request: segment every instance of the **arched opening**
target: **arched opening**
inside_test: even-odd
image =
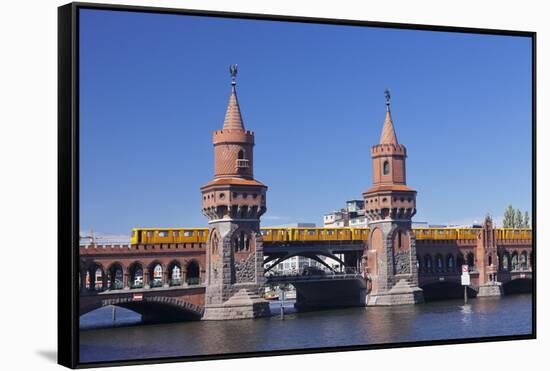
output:
[[[519,270],[518,252],[513,252],[511,261],[512,269],[510,270],[515,271]]]
[[[492,266],[493,262],[492,261],[492,255],[489,255],[488,258],[488,265],[491,266]]]
[[[448,254],[446,260],[446,266],[447,272],[453,272],[455,268],[455,262],[453,256],[450,254]]]
[[[110,266],[109,271],[109,278],[108,285],[110,289],[114,290],[123,289],[123,270],[122,266],[118,263],[115,263]]]
[[[240,231],[236,236],[233,241],[234,250],[236,253],[249,251],[250,247],[250,239],[248,235],[244,231]]]
[[[102,269],[98,266],[96,266],[96,268],[94,272],[94,286],[93,286],[95,291],[102,291],[105,289],[104,280],[104,274]]]
[[[85,279],[85,288],[89,291],[102,291],[107,289],[107,278],[101,266],[93,262],[86,270]]]
[[[520,269],[526,271],[528,267],[527,266],[527,252],[525,251],[523,251],[520,256]]]
[[[436,271],[438,272],[442,272],[443,270],[444,263],[443,262],[443,258],[441,254],[437,254],[436,257]]]
[[[510,269],[510,260],[509,255],[506,251],[502,256],[501,265],[501,269],[504,271],[509,271]]]
[[[416,264],[417,268],[417,271],[420,272],[424,269],[423,268],[420,256],[415,257],[417,258]]]
[[[173,262],[169,265],[168,269],[169,279],[169,286],[178,286],[182,284],[183,280],[182,272],[180,264],[177,262]]]
[[[383,173],[384,175],[388,175],[390,171],[390,166],[388,161],[386,159],[383,164]]]
[[[153,287],[162,287],[163,285],[163,268],[161,264],[159,263],[155,263],[152,265],[152,269],[149,269],[150,275],[150,286]]]
[[[424,264],[426,273],[427,272],[433,272],[432,259],[430,255],[425,255],[424,260],[425,264]]]
[[[244,159],[244,152],[243,150],[239,150],[238,155],[238,159],[240,160]]]
[[[142,288],[144,287],[144,283],[143,268],[140,263],[136,262],[137,263],[132,264],[129,269],[129,280],[130,278],[129,287],[132,289]]]
[[[186,281],[188,285],[196,285],[200,284],[200,269],[199,265],[196,261],[192,260],[187,264],[186,269],[187,273],[187,277]]]
[[[475,271],[475,269],[474,254],[471,252],[467,254],[467,264],[469,268],[469,271]]]

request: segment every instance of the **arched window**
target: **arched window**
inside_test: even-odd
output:
[[[110,289],[122,289],[123,287],[123,271],[121,266],[117,263],[114,263],[109,270],[110,274]]]
[[[241,149],[238,153],[238,159],[240,159],[240,160],[244,159],[244,151],[242,150]]]
[[[143,269],[139,263],[135,263],[130,269],[130,287],[133,288],[142,288],[144,285]]]
[[[492,262],[493,264],[492,259],[492,255],[489,255],[488,258],[488,265],[491,266],[492,266]]]
[[[447,257],[447,270],[448,272],[452,272],[454,269],[454,260],[453,256],[449,254]]]
[[[101,268],[99,267],[97,267],[95,271],[94,278],[94,289],[97,291],[101,291],[103,288],[103,272]]]
[[[398,232],[398,248],[401,249],[402,247],[402,233],[400,232]]]
[[[153,276],[152,278],[151,287],[157,287],[162,286],[163,276],[163,270],[161,265],[160,264],[156,264],[153,269]]]
[[[170,279],[169,284],[171,286],[177,286],[182,284],[182,271],[178,263],[177,262],[173,262],[169,267],[169,275]]]
[[[426,255],[424,259],[425,263],[425,268],[426,272],[432,272],[432,259],[430,255]]]
[[[527,270],[527,252],[525,251],[521,253],[520,258],[520,266],[521,270]]]
[[[389,163],[386,159],[383,164],[383,173],[384,175],[388,175],[390,170],[389,169]]]
[[[508,253],[504,253],[502,257],[502,270],[507,271],[509,271],[509,255]]]
[[[438,254],[436,257],[436,268],[438,272],[444,271],[443,270],[443,260],[442,256]]]
[[[200,270],[199,266],[197,262],[193,260],[193,261],[189,262],[187,266],[187,280],[186,280],[188,285],[198,285],[200,282]]]
[[[416,265],[417,267],[417,271],[420,272],[423,267],[422,268],[421,260],[419,256],[417,256],[417,260]]]
[[[249,243],[250,245],[249,236],[243,231],[241,231],[234,240],[234,248],[235,252],[239,252],[248,251],[249,249]]]
[[[511,258],[512,264],[512,271],[516,271],[519,270],[518,257],[517,251],[512,254],[512,260]]]
[[[88,271],[86,271],[85,284],[84,282],[86,290],[91,290],[91,279],[90,272]]]

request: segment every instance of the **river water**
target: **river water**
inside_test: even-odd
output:
[[[365,345],[432,340],[528,334],[532,333],[532,294],[519,294],[497,298],[471,298],[466,306],[461,300],[451,300],[404,306],[353,308],[300,313],[292,310],[292,303],[286,303],[288,313],[282,321],[277,314],[270,318],[228,321],[199,321],[149,325],[139,324],[140,318],[128,310],[117,308],[116,321],[112,322],[112,308],[106,307],[81,317],[80,346],[80,362],[90,362],[184,356],[208,355],[230,353],[357,345]],[[271,303],[273,313],[279,313],[280,303]]]

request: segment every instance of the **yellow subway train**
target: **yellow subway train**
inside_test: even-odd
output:
[[[264,242],[292,242],[299,241],[303,242],[328,241],[340,242],[345,241],[362,241],[368,239],[369,228],[352,228],[348,227],[334,228],[297,228],[265,227],[260,229]],[[196,243],[206,242],[208,238],[208,228],[133,228],[131,236],[131,244]],[[478,228],[414,228],[413,232],[417,240],[475,240],[483,229]],[[495,229],[497,240],[532,239],[532,230],[528,228],[502,228]]]

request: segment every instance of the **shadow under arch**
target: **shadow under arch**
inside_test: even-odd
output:
[[[140,301],[136,301],[131,297],[101,300],[81,307],[79,313],[79,317],[97,309],[111,305],[124,308],[132,311],[142,316],[142,322],[150,323],[200,320],[204,312],[204,308],[186,301],[170,297],[154,296],[156,297],[145,297]]]
[[[442,282],[437,282],[426,284],[419,287],[423,289],[424,301],[434,301],[450,299],[458,299],[464,297],[464,286],[462,286],[460,282],[451,282],[446,281]],[[469,287],[468,286],[467,291],[468,297],[477,297],[477,291]]]
[[[519,279],[514,279],[508,282],[503,283],[502,288],[505,295],[525,293],[533,293],[533,280],[530,278],[521,278]]]

